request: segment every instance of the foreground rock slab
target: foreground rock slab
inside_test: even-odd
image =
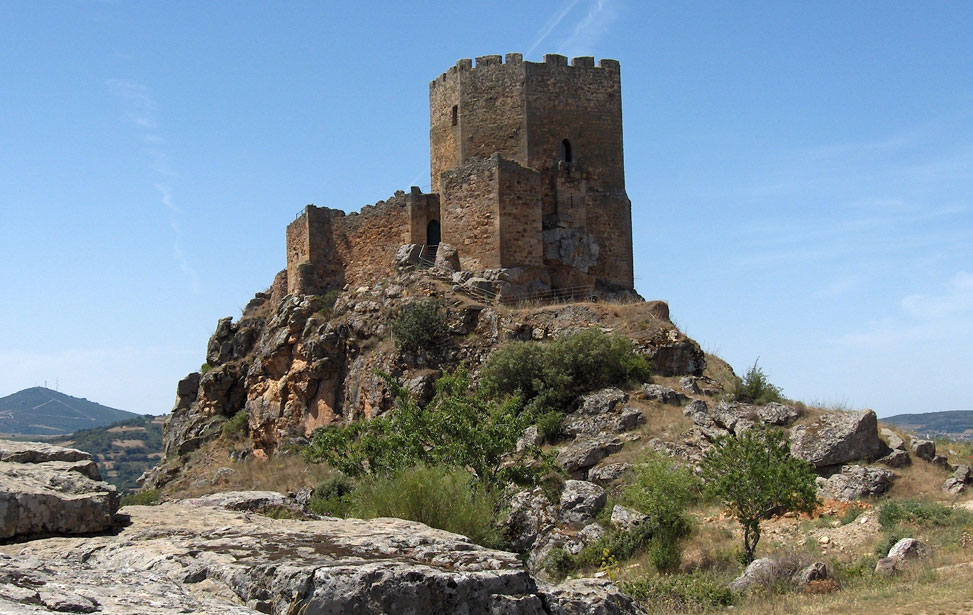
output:
[[[130,522],[115,535],[49,538],[0,548],[0,613],[46,613],[60,611],[116,613],[329,613],[366,614],[385,613],[418,614],[474,613],[534,614],[587,612],[546,608],[548,588],[540,589],[515,554],[480,547],[461,536],[400,519],[353,520],[328,518],[311,521],[277,520],[251,513],[214,507],[201,500],[122,508],[119,517],[127,516]],[[601,587],[599,603],[624,604],[616,587]]]
[[[42,534],[75,534],[99,532],[110,529],[119,500],[115,487],[101,481],[97,467],[87,452],[40,443],[0,441],[0,539],[19,538]]]

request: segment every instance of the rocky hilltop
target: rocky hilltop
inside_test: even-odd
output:
[[[161,486],[183,466],[178,459],[219,435],[223,423],[238,412],[245,411],[253,456],[269,457],[281,446],[304,443],[311,432],[318,427],[382,415],[392,407],[392,395],[380,372],[391,374],[421,401],[430,398],[435,380],[445,372],[463,365],[475,372],[488,354],[503,342],[515,340],[544,341],[571,331],[596,327],[630,336],[639,352],[649,360],[653,373],[665,376],[702,375],[706,362],[700,347],[671,324],[666,303],[633,298],[627,303],[590,303],[514,307],[487,301],[469,285],[454,284],[448,269],[417,270],[406,261],[397,276],[323,297],[314,295],[288,296],[275,300],[271,292],[259,293],[236,322],[229,318],[220,320],[207,348],[205,373],[191,373],[178,384],[176,401],[163,438],[166,460],[149,480],[148,486]],[[446,317],[447,334],[437,344],[418,353],[398,349],[390,337],[393,318],[404,305],[430,298],[440,301]],[[494,283],[503,285],[504,271],[493,272]]]

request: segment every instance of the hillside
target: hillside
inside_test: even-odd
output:
[[[138,477],[158,463],[162,456],[162,433],[165,416],[144,415],[111,424],[107,426],[81,430],[71,435],[52,439],[57,444],[82,450],[93,455],[100,469],[104,480],[116,486],[120,491],[136,489]]]
[[[139,416],[135,413],[109,407],[42,387],[32,387],[7,396],[0,399],[0,433],[26,435],[66,435],[82,429],[104,426],[119,421],[135,418]]]
[[[906,430],[912,431],[925,438],[933,438],[944,437],[959,440],[973,440],[973,411],[945,411],[917,414],[902,414],[884,418],[883,421]]]

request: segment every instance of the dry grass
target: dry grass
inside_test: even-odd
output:
[[[912,456],[912,464],[903,468],[893,470],[897,477],[893,482],[888,496],[892,499],[907,499],[918,498],[940,502],[953,501],[956,497],[942,491],[941,487],[944,482],[951,474],[948,470]]]

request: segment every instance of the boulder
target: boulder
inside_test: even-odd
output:
[[[931,550],[926,544],[913,538],[903,538],[894,545],[890,550],[887,557],[902,560],[923,558],[931,555]]]
[[[422,246],[417,244],[405,244],[398,249],[394,257],[393,261],[396,267],[400,268],[404,268],[418,264]]]
[[[890,429],[884,427],[879,430],[883,438],[884,437],[887,443],[888,447],[894,451],[899,450],[905,451],[905,442],[899,435]]]
[[[759,558],[751,562],[742,573],[729,584],[729,588],[737,593],[756,585],[767,585],[775,579],[778,573],[778,566],[776,560],[769,558]]]
[[[795,584],[802,587],[807,585],[813,581],[817,581],[831,578],[828,569],[825,563],[818,561],[802,568],[792,576],[791,581]]]
[[[673,405],[682,405],[688,401],[688,397],[668,387],[656,384],[644,384],[639,391],[639,397],[646,400],[656,401],[664,404]]]
[[[552,615],[638,615],[646,613],[637,602],[619,590],[616,586],[606,579],[583,578],[566,581],[553,587],[548,586],[540,589],[546,612]]]
[[[953,478],[964,483],[969,483],[971,478],[971,470],[969,465],[965,464],[959,464],[954,471]]]
[[[954,477],[950,477],[943,483],[942,490],[945,492],[953,495],[957,495],[962,493],[966,490],[966,486],[964,482]]]
[[[772,402],[767,404],[755,406],[754,409],[759,420],[766,425],[777,426],[787,426],[800,417],[800,411],[794,406]]]
[[[81,534],[105,531],[112,527],[113,517],[118,507],[119,498],[115,487],[99,480],[97,467],[88,454],[81,451],[39,443],[0,441],[0,508],[0,539],[31,536],[41,534]]]
[[[533,547],[538,536],[550,530],[556,524],[557,512],[540,487],[532,490],[517,493],[510,500],[508,512],[503,524],[504,535],[510,544],[511,548],[518,552],[524,552]]]
[[[912,448],[915,455],[921,459],[932,462],[936,454],[936,447],[934,441],[916,438],[912,440]]]
[[[887,455],[879,459],[878,462],[892,468],[902,468],[911,465],[911,458],[905,450],[901,449],[894,449]]]
[[[611,482],[621,477],[624,473],[632,468],[631,463],[607,463],[591,468],[588,473],[588,480],[595,482]]]
[[[579,438],[560,451],[556,457],[556,462],[570,474],[582,472],[593,466],[609,455],[620,450],[623,445],[619,438],[605,435],[591,437]]]
[[[827,478],[817,477],[818,493],[820,497],[834,499],[842,501],[854,501],[869,496],[876,496],[886,492],[890,486],[895,474],[889,470],[873,466],[848,465],[840,467],[840,471]]]
[[[648,516],[634,509],[619,505],[615,505],[612,511],[610,523],[614,528],[622,530],[629,530],[642,523],[648,518]]]
[[[458,252],[456,248],[449,244],[441,243],[438,247],[435,260],[435,267],[450,274],[460,270],[460,261]]]
[[[871,409],[860,412],[842,412],[825,414],[810,423],[796,426],[791,431],[791,451],[794,456],[806,460],[819,468],[841,464],[857,460],[875,460],[887,454],[888,449],[878,436],[876,415]]]
[[[608,388],[595,391],[587,394],[582,397],[582,402],[578,411],[579,414],[589,416],[595,416],[607,414],[613,412],[621,404],[625,403],[628,399],[628,395],[617,388]]]
[[[879,575],[890,576],[896,572],[900,561],[896,558],[886,557],[878,560],[874,572]]]
[[[603,488],[591,482],[576,480],[567,480],[565,484],[560,497],[559,521],[570,527],[580,528],[593,522],[596,515],[605,505],[607,496]]]

